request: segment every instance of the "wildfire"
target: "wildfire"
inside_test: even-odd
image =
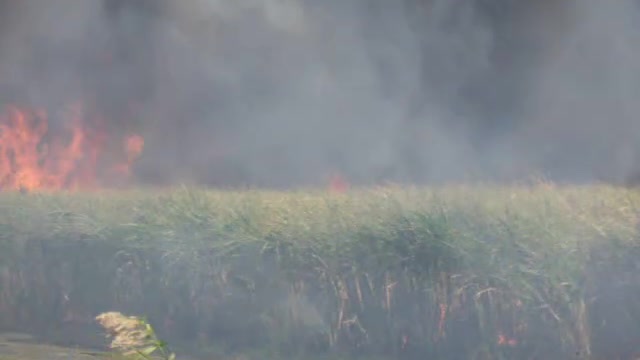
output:
[[[7,106],[4,112],[0,114],[0,190],[14,189],[36,190],[40,189],[51,190],[93,188],[100,185],[98,180],[118,176],[120,181],[129,176],[133,164],[143,150],[144,140],[140,135],[132,135],[125,137],[115,156],[107,151],[110,139],[104,132],[90,128],[85,122],[82,106],[72,106],[66,119],[66,126],[62,134],[54,133],[49,126],[49,117],[45,111],[21,108],[17,106]]]
[[[329,191],[335,193],[343,193],[347,191],[349,187],[349,184],[340,173],[334,173],[329,179]]]

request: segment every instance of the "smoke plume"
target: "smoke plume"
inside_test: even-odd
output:
[[[82,101],[107,120],[108,131],[125,134],[134,130],[145,138],[145,148],[135,167],[140,184],[196,183],[213,185],[290,186],[323,184],[331,174],[339,173],[353,183],[369,184],[389,181],[429,183],[475,179],[508,180],[540,172],[556,180],[583,181],[603,180],[626,181],[638,168],[640,125],[638,120],[639,12],[633,0],[563,0],[559,1],[437,0],[324,0],[194,0],[10,1],[0,1],[0,104],[22,103],[54,110],[71,101]]]

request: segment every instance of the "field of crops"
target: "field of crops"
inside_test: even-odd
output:
[[[161,335],[172,342],[227,355],[241,353],[248,358],[327,356],[416,359],[630,359],[640,348],[640,247],[640,191],[606,186],[562,187],[540,182],[534,185],[505,187],[479,186],[451,186],[439,188],[372,188],[333,193],[318,190],[281,192],[253,191],[219,191],[185,188],[158,190],[79,193],[0,193],[0,330],[35,332],[49,336],[62,328],[80,328],[82,334],[100,333],[92,318],[101,312],[113,310],[147,317]]]

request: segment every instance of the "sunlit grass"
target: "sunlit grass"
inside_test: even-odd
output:
[[[157,319],[190,319],[195,337],[220,342],[234,348],[265,347],[296,354],[306,351],[358,351],[382,354],[408,354],[412,351],[443,359],[448,355],[468,358],[546,356],[594,352],[593,338],[606,329],[599,322],[608,316],[597,304],[607,295],[599,293],[619,282],[630,296],[640,295],[640,283],[631,280],[636,269],[632,262],[638,248],[639,191],[609,186],[559,186],[541,182],[532,186],[452,186],[436,188],[389,187],[354,189],[342,194],[313,190],[283,192],[265,191],[220,191],[190,188],[72,193],[0,193],[0,268],[8,278],[29,266],[19,282],[0,282],[0,306],[18,308],[20,293],[38,294],[42,302],[53,301],[57,278],[68,275],[79,303],[103,312],[107,306],[138,307]],[[616,304],[640,318],[640,309],[625,299]]]

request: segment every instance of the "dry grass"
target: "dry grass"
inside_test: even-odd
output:
[[[100,314],[96,317],[96,321],[101,325],[112,339],[110,345],[110,349],[121,352],[125,355],[132,355],[144,348],[152,345],[147,328],[142,320],[136,317],[130,316],[126,316],[118,312],[109,312]]]

